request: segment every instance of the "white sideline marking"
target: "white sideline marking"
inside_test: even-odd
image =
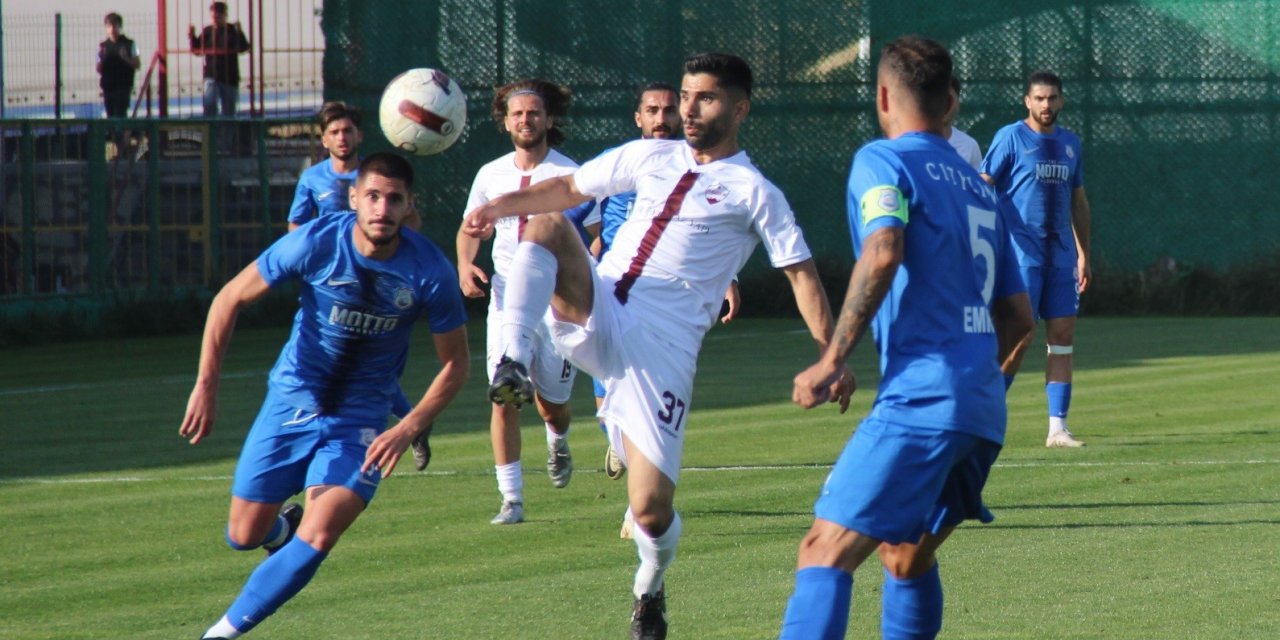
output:
[[[1140,461],[1122,462],[1054,462],[996,463],[995,468],[1022,468],[1083,467],[1188,466],[1269,465],[1280,464],[1280,459],[1251,459],[1245,460]],[[230,475],[196,476],[178,477],[156,476],[111,476],[95,478],[14,478],[0,479],[0,485],[36,484],[44,485],[100,484],[186,481],[200,482],[207,481],[227,482],[233,479]],[[829,469],[831,465],[817,464],[798,464],[794,465],[756,465],[689,467],[683,468],[681,472],[765,471],[807,469]],[[412,478],[424,476],[435,476],[492,475],[489,471],[473,474],[456,471],[429,471],[424,473],[414,472],[403,472],[395,474],[393,478]],[[576,473],[604,473],[599,469],[582,469]]]
[[[142,378],[125,381],[82,383],[15,388],[0,390],[0,397],[48,393],[55,393],[115,388],[132,388],[162,384],[194,384],[195,374],[178,376],[169,376],[157,378]],[[728,334],[710,334],[705,340],[752,338],[766,336],[775,336],[779,333],[788,334],[808,334],[806,328],[779,332],[751,332]],[[259,377],[266,378],[270,370],[246,371],[221,374],[222,380]],[[483,361],[487,358],[484,353],[473,354],[471,359],[474,363]]]

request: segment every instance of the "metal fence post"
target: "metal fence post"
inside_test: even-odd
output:
[[[60,120],[62,116],[62,90],[63,86],[62,79],[62,13],[55,13],[55,79],[54,77],[55,118]]]
[[[162,146],[159,135],[159,128],[156,120],[147,120],[147,140],[152,148],[147,155],[146,176],[147,183],[146,200],[148,229],[147,234],[147,288],[154,291],[159,288],[159,280],[161,255],[160,210],[160,158]]]
[[[103,120],[94,120],[89,122],[87,147],[88,159],[88,178],[89,192],[87,201],[88,207],[87,226],[89,258],[89,278],[90,292],[96,297],[101,298],[105,290],[107,262],[108,214],[108,191],[105,126]],[[128,153],[127,147],[117,152]]]
[[[35,181],[33,128],[31,121],[25,120],[22,124],[22,132],[19,149],[22,180],[20,184],[22,203],[22,214],[21,237],[22,254],[21,258],[22,292],[28,295],[35,293],[35,234],[34,230],[36,205],[35,198],[36,194]]]

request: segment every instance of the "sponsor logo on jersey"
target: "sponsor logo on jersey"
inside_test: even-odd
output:
[[[1075,153],[1071,146],[1065,146],[1065,153],[1069,159],[1074,159]]]
[[[1036,162],[1035,169],[1036,179],[1041,182],[1053,184],[1064,183],[1069,179],[1070,173],[1070,167],[1064,163],[1048,161]]]
[[[343,328],[348,331],[366,335],[375,335],[388,333],[397,327],[400,317],[391,315],[379,315],[348,308],[335,304],[331,309],[329,323]]]
[[[728,188],[717,182],[713,182],[705,189],[705,197],[708,204],[716,204],[724,200],[729,194]]]
[[[343,280],[335,278],[331,278],[325,283],[329,286],[334,287],[348,286],[346,285],[358,284],[359,280]]]

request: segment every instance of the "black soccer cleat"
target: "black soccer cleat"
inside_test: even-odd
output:
[[[635,599],[631,621],[631,640],[666,640],[668,626],[665,602],[665,589],[660,589],[657,593],[650,595],[646,594],[640,598]]]
[[[267,552],[268,556],[272,555],[291,541],[296,533],[304,512],[303,506],[297,503],[288,503],[281,509],[280,514],[286,521],[289,529],[285,539],[278,545],[262,545]]]
[[[493,403],[501,405],[510,404],[518,409],[533,400],[533,390],[527,369],[524,365],[503,355],[495,369],[493,380],[489,388],[489,398]]]
[[[412,441],[411,445],[415,467],[419,471],[425,471],[431,461],[432,453],[429,441],[429,437],[434,425],[430,424],[427,429]]]

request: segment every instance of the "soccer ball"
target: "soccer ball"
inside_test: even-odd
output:
[[[398,75],[389,83],[382,94],[379,111],[381,128],[387,139],[398,148],[417,155],[432,155],[446,150],[459,138],[465,126],[466,116],[466,99],[458,84],[442,71],[428,68],[416,68]]]

